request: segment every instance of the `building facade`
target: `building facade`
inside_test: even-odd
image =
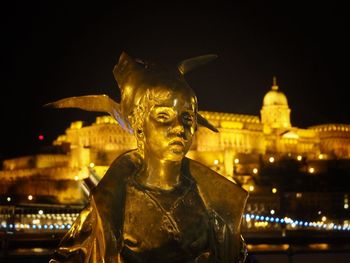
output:
[[[307,128],[294,127],[290,120],[291,109],[289,107],[287,98],[284,93],[280,91],[275,79],[271,88],[264,96],[260,116],[203,111],[200,113],[206,118],[218,129],[220,133],[215,133],[203,127],[199,127],[194,139],[188,157],[199,161],[231,180],[237,181],[248,190],[254,188],[254,177],[258,176],[263,163],[273,163],[287,157],[300,161],[307,160],[306,169],[315,174],[325,168],[316,161],[334,159],[350,159],[350,124],[323,124]],[[115,120],[108,116],[99,116],[94,123],[88,126],[84,126],[82,121],[73,122],[69,128],[53,142],[53,146],[65,149],[66,154],[48,155],[43,154],[6,160],[3,163],[3,169],[0,173],[0,188],[2,193],[7,196],[13,189],[17,189],[23,197],[44,191],[39,184],[35,185],[31,179],[55,182],[45,189],[45,195],[51,195],[60,196],[59,189],[72,192],[67,196],[57,197],[61,202],[72,201],[77,202],[83,198],[82,194],[69,190],[71,185],[76,186],[80,181],[89,176],[89,169],[93,169],[101,178],[110,164],[117,156],[129,150],[136,148],[136,142],[133,135],[127,133],[119,127]]]

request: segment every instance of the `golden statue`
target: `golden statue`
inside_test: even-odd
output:
[[[185,73],[213,59],[216,55],[206,55],[186,60],[180,63],[176,69],[171,70],[140,60],[135,60],[123,52],[113,72],[121,92],[121,103],[117,103],[105,95],[96,95],[68,98],[49,104],[58,108],[76,107],[86,110],[106,112],[112,115],[125,130],[133,132],[137,140],[137,148],[118,157],[113,163],[105,175],[91,193],[89,205],[82,211],[72,227],[64,237],[50,262],[229,262],[244,262],[247,254],[244,242],[240,234],[240,225],[243,211],[248,193],[232,182],[201,164],[185,157],[191,145],[192,138],[199,124],[217,132],[216,128],[198,113],[196,96],[184,79]]]

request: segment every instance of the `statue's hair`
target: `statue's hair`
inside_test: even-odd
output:
[[[121,101],[118,103],[105,94],[95,95],[89,95],[65,98],[45,105],[57,108],[78,108],[89,111],[105,112],[111,115],[126,132],[135,133],[134,127],[136,127],[140,121],[144,120],[142,112],[146,111],[143,107],[154,101],[160,100],[170,92],[175,91],[186,91],[191,93],[196,98],[194,93],[187,83],[184,78],[184,74],[216,58],[216,55],[206,55],[188,59],[181,62],[175,70],[167,70],[154,64],[135,60],[123,52],[120,57],[118,64],[114,67],[113,72],[121,92]],[[196,112],[196,119],[199,124],[215,132],[219,131],[202,116]],[[164,89],[165,86],[170,89]]]

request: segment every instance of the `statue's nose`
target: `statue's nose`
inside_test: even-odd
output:
[[[181,118],[176,118],[176,120],[174,120],[174,122],[171,128],[171,132],[170,130],[171,135],[176,135],[176,136],[184,138],[185,134],[185,129],[183,124],[180,119]]]
[[[176,126],[172,129],[174,134],[179,135],[177,136],[182,136],[186,133],[185,132],[183,125],[180,124]]]

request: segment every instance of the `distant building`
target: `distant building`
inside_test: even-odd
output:
[[[201,162],[230,179],[238,181],[248,191],[254,190],[254,177],[259,176],[262,163],[275,163],[286,157],[299,161],[307,161],[303,167],[306,172],[316,174],[327,169],[318,160],[350,159],[350,124],[323,124],[307,128],[301,128],[293,127],[290,120],[291,109],[289,107],[287,97],[278,88],[275,78],[271,90],[267,92],[263,99],[263,104],[260,112],[261,116],[202,111],[201,114],[217,127],[220,132],[216,133],[200,126],[188,156]],[[133,135],[127,133],[120,128],[114,119],[108,116],[99,116],[91,126],[84,126],[82,121],[73,122],[69,128],[53,142],[54,146],[65,149],[66,154],[48,155],[43,154],[6,160],[3,163],[3,169],[0,173],[0,192],[4,194],[1,202],[10,195],[17,195],[20,200],[25,201],[29,195],[40,196],[45,196],[61,203],[80,202],[84,197],[77,184],[89,175],[88,169],[93,169],[101,177],[115,158],[123,152],[136,148],[136,142]]]

